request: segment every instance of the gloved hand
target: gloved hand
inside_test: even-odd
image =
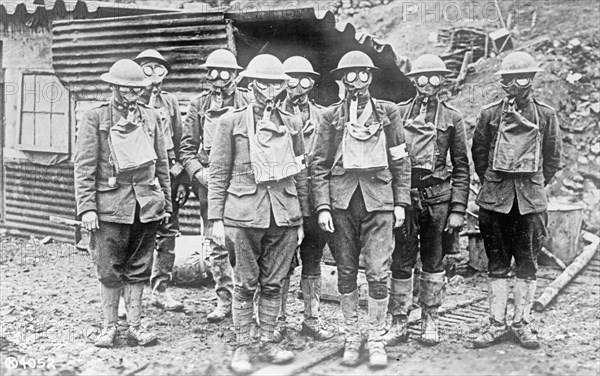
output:
[[[98,218],[96,211],[91,210],[86,212],[82,215],[82,222],[83,226],[82,226],[85,230],[92,231],[99,229],[99,225]]]

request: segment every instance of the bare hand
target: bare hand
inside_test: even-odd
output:
[[[185,185],[179,184],[177,188],[176,199],[178,206],[181,207],[184,205],[187,200],[188,196],[188,190],[187,190]]]
[[[99,229],[99,225],[97,213],[94,211],[87,211],[89,212],[85,212],[82,216],[82,227],[87,230],[90,231],[94,231],[98,229]]]
[[[298,232],[297,230],[298,238],[298,246],[300,246],[303,240],[305,235],[304,230],[302,225],[301,225],[299,226],[298,227]]]
[[[222,220],[218,220],[213,222],[212,235],[212,239],[218,246],[225,247],[225,236],[224,225]]]
[[[165,225],[169,222],[171,215],[170,213],[166,213],[165,215],[166,216],[162,218],[159,223],[161,225]]]
[[[398,228],[402,226],[405,220],[405,211],[404,207],[400,206],[395,206],[394,209],[394,220],[395,218],[394,228]]]
[[[463,225],[464,221],[464,215],[457,213],[451,213],[448,218],[447,221],[446,227],[443,231],[448,232],[460,231]]]
[[[334,232],[333,220],[331,214],[329,210],[324,210],[318,213],[318,223],[321,229],[324,231],[332,233]]]

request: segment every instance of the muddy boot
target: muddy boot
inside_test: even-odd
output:
[[[346,334],[342,365],[353,367],[357,366],[360,361],[360,351],[362,340],[358,323],[358,306],[359,294],[358,289],[348,294],[341,294],[340,302],[342,311],[344,317]]]
[[[215,282],[215,288],[217,295],[217,308],[207,316],[208,321],[213,323],[222,321],[227,317],[231,315],[231,305],[233,290],[233,271],[226,251],[211,242],[209,245],[212,274]]]
[[[536,349],[540,347],[540,344],[537,336],[537,332],[530,323],[530,313],[534,300],[537,282],[534,280],[516,279],[513,291],[514,295],[514,302],[515,310],[513,323],[511,327],[511,330],[517,343],[527,349]]]
[[[182,311],[184,307],[183,303],[175,300],[167,291],[166,286],[166,282],[162,281],[157,283],[152,292],[152,305],[163,309],[169,311],[173,311],[175,312]]]
[[[506,313],[508,297],[508,279],[504,278],[488,278],[488,292],[490,315],[490,324],[485,329],[473,342],[473,348],[485,348],[497,343],[506,337],[509,332],[506,322]]]
[[[321,286],[321,276],[308,276],[302,275],[300,283],[304,304],[304,320],[302,324],[302,328],[301,333],[311,337],[316,340],[321,341],[327,340],[333,337],[334,333],[327,330],[323,325],[319,318]]]
[[[421,271],[420,280],[421,288],[420,292],[421,316],[422,323],[421,328],[421,343],[426,346],[432,346],[436,345],[440,342],[439,327],[438,310],[442,303],[444,298],[446,281],[445,272],[429,273]]]
[[[277,319],[277,325],[274,332],[273,337],[273,342],[280,343],[284,338],[287,332],[286,317],[287,300],[289,291],[290,281],[290,276],[288,276],[282,280],[281,291],[281,302],[280,311],[279,315]]]
[[[388,298],[380,299],[374,299],[369,296],[368,303],[368,313],[369,327],[367,347],[369,351],[369,368],[385,368],[387,365],[387,354],[385,346],[384,334],[386,333],[385,324],[389,300]]]
[[[384,336],[384,340],[387,346],[395,346],[408,340],[408,318],[412,305],[413,281],[412,275],[410,279],[391,279],[391,285],[388,310],[392,316],[392,325]]]
[[[255,322],[252,317],[254,308],[253,292],[241,293],[236,293],[232,305],[232,309],[234,329],[236,333],[236,349],[232,357],[230,367],[236,374],[244,375],[252,372],[252,367],[248,348],[253,340],[255,332]]]
[[[142,299],[144,284],[142,283],[135,283],[131,284],[125,284],[123,287],[123,293],[127,310],[128,318],[127,316],[128,327],[127,336],[130,341],[141,346],[147,346],[153,344],[157,339],[156,335],[141,328],[141,321]]]
[[[121,286],[117,287],[108,287],[104,285],[101,285],[101,297],[103,316],[103,327],[102,331],[95,341],[95,346],[100,347],[112,347],[117,333],[117,323],[118,315],[117,317],[118,304],[121,293]]]
[[[258,311],[260,327],[260,343],[259,358],[263,361],[275,364],[282,364],[287,363],[293,360],[294,355],[291,351],[283,350],[273,341],[276,324],[281,304],[281,297],[274,299],[266,297],[262,292],[259,297],[259,311]]]

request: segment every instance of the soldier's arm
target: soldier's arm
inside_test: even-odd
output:
[[[198,161],[198,153],[200,145],[202,142],[202,133],[198,109],[199,103],[197,100],[193,100],[188,107],[188,112],[183,125],[180,147],[180,160],[192,180],[194,175],[203,168],[202,164]]]
[[[231,112],[220,118],[216,128],[210,155],[208,190],[208,219],[214,221],[223,219],[224,207],[226,197],[232,174],[234,153],[233,130],[234,125]]]
[[[450,156],[452,163],[452,185],[451,208],[451,212],[455,212],[465,214],[469,194],[470,176],[470,171],[467,148],[466,132],[463,119],[461,115],[455,113],[453,121],[454,127],[454,132],[450,147]]]
[[[391,105],[386,108],[387,115],[391,124],[385,128],[388,145],[388,162],[390,171],[392,174],[392,182],[394,201],[395,206],[410,206],[411,170],[410,160],[408,157],[405,140],[403,124],[399,109],[396,105]]]
[[[333,140],[335,133],[332,124],[334,113],[334,109],[328,109],[323,115],[321,122],[317,128],[316,139],[314,143],[314,150],[312,160],[310,166],[311,179],[310,181],[315,209],[316,213],[323,210],[331,210],[329,179],[326,178],[332,167],[335,150],[331,151]]]
[[[96,198],[96,178],[99,150],[99,131],[98,127],[99,123],[99,116],[97,112],[93,111],[89,111],[84,114],[77,132],[77,137],[75,151],[75,166],[74,171],[75,189],[77,204],[77,212],[79,216],[88,211],[97,211]]]
[[[490,116],[484,108],[480,113],[477,122],[475,130],[474,130],[472,146],[472,156],[475,170],[481,181],[483,181],[483,177],[488,166],[488,156],[492,140],[492,136],[489,122],[490,120]]]
[[[172,106],[174,110],[174,115],[172,119],[173,138],[173,142],[176,155],[176,160],[181,163],[181,141],[183,129],[183,123],[179,102],[175,95],[172,95]],[[180,183],[186,183],[190,181],[187,175],[187,171],[185,170],[175,179]]]
[[[149,109],[155,118],[156,127],[154,148],[157,155],[157,160],[155,164],[155,173],[165,197],[166,206],[165,207],[165,211],[169,213],[173,213],[171,194],[169,166],[169,161],[164,139],[165,135],[160,126],[161,122],[160,116],[154,109]]]
[[[560,167],[562,147],[562,139],[558,119],[555,111],[553,109],[551,114],[548,118],[548,122],[545,129],[543,137],[543,173],[546,186],[552,179]]]
[[[304,217],[307,217],[311,215],[311,211],[309,198],[308,175],[308,168],[305,168],[295,176],[296,184],[301,210]],[[299,122],[297,132],[293,137],[294,145],[294,154],[297,156],[303,156],[306,162],[306,149],[302,132],[302,125]]]

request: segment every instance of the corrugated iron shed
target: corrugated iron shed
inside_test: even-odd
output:
[[[105,19],[80,21],[74,20],[55,22],[52,29],[53,37],[52,49],[53,55],[53,64],[57,76],[78,100],[106,100],[109,96],[108,86],[99,79],[100,74],[108,71],[110,67],[116,60],[124,58],[133,58],[141,51],[151,48],[160,51],[171,64],[173,71],[164,82],[165,90],[173,92],[182,99],[188,98],[201,91],[198,86],[202,78],[202,71],[199,67],[211,51],[218,48],[234,48],[233,33],[230,21],[226,20],[223,13],[182,13],[177,13],[148,15],[115,19]]]
[[[60,0],[50,1],[36,0],[34,1],[1,1],[0,6],[0,32],[4,33],[41,31],[50,29],[52,21],[66,18],[73,19],[91,19],[112,18],[145,14],[178,12],[174,9],[141,6],[137,4],[128,3],[104,2],[72,0]]]

